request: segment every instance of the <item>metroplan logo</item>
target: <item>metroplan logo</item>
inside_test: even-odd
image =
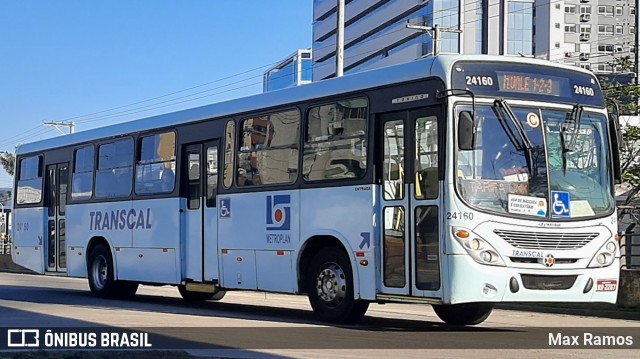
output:
[[[266,230],[290,230],[290,222],[291,206],[290,208],[291,199],[290,195],[275,195],[266,197]]]

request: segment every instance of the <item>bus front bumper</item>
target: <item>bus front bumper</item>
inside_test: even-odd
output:
[[[619,284],[619,258],[611,265],[603,268],[564,269],[556,268],[552,269],[542,268],[538,270],[483,265],[476,262],[470,257],[466,255],[450,255],[447,262],[451,286],[445,295],[444,302],[452,304],[474,302],[597,302],[616,303]]]

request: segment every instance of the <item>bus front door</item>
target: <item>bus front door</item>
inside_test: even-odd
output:
[[[219,141],[209,141],[202,143],[186,145],[185,151],[183,183],[186,182],[187,205],[185,225],[186,229],[182,244],[183,258],[183,278],[195,282],[213,282],[219,279],[217,248],[217,221],[218,215],[216,201],[218,178],[218,155]]]
[[[48,195],[47,222],[46,226],[47,230],[45,247],[46,265],[47,272],[66,272],[66,233],[65,228],[66,210],[69,169],[68,163],[61,163],[47,166],[46,178]]]
[[[381,132],[380,152],[383,156],[381,174],[382,178],[381,209],[383,231],[381,241],[382,273],[380,286],[384,294],[430,298],[441,298],[441,254],[439,233],[440,211],[442,200],[439,177],[439,160],[438,109],[422,108],[424,109],[388,113],[380,116]]]

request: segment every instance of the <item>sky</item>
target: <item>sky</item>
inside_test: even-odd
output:
[[[262,92],[262,73],[298,49],[312,47],[312,0],[147,0],[125,1],[97,0],[2,0],[0,4],[0,151],[14,152],[16,145],[61,135],[57,130],[41,123],[52,121],[74,121],[76,132],[93,128],[241,97]],[[13,186],[11,178],[0,168],[0,188]]]

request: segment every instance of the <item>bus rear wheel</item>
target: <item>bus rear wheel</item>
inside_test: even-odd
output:
[[[322,321],[339,324],[351,324],[360,321],[364,316],[368,308],[369,302],[354,299],[353,275],[349,258],[345,252],[335,247],[328,247],[319,251],[312,260],[306,276],[306,288],[310,303],[315,313]]]
[[[102,298],[110,298],[127,299],[133,297],[138,289],[138,282],[120,281],[115,280],[114,267],[111,252],[105,245],[99,244],[90,252],[88,263],[88,279],[90,289],[93,295]]]
[[[200,301],[206,301],[211,300],[218,301],[224,298],[226,291],[217,291],[213,293],[197,292],[187,290],[185,285],[178,285],[178,289],[180,294],[185,301],[195,302]]]
[[[438,317],[446,323],[450,325],[476,325],[485,321],[491,313],[493,308],[493,304],[487,303],[464,303],[466,304],[442,305],[432,305],[433,308]]]

